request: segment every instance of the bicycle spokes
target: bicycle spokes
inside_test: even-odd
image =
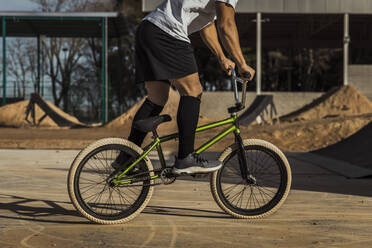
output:
[[[218,199],[219,205],[226,211],[238,217],[262,216],[275,210],[286,197],[290,187],[290,170],[287,164],[283,161],[277,152],[262,145],[260,143],[267,145],[264,141],[257,141],[260,145],[244,146],[244,158],[239,147],[236,147],[224,161],[224,167],[214,176],[215,190],[214,197]],[[243,175],[245,170],[248,175]],[[242,163],[245,159],[246,164]]]

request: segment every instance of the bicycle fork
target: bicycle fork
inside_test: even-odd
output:
[[[238,157],[240,170],[243,181],[250,185],[256,183],[256,179],[249,170],[248,167],[248,163],[246,155],[246,150],[245,152],[243,141],[239,133],[235,132],[234,131],[235,137],[235,141],[238,146]]]

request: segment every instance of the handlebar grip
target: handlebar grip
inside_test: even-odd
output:
[[[248,71],[247,73],[242,74],[242,77],[249,79],[251,79],[251,75]]]

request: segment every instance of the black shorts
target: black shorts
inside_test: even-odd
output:
[[[143,21],[138,27],[136,35],[136,83],[142,83],[146,81],[161,81],[170,82],[167,80],[180,78],[198,72],[197,64],[194,56],[194,52],[191,44],[177,39],[171,36],[159,28],[155,25],[148,21]]]

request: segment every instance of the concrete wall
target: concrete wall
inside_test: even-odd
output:
[[[371,13],[372,7],[372,0],[240,0],[238,3],[238,12],[245,13],[254,13],[258,12],[267,13],[310,13],[314,14],[317,13],[321,14],[330,13],[359,13],[357,14],[364,13],[368,14]]]
[[[234,98],[232,92],[205,92],[202,97],[201,110],[201,115],[213,120],[219,119],[228,116],[227,108],[234,105]],[[315,99],[321,96],[324,93],[313,93],[291,92],[266,92],[263,94],[270,94],[274,95],[274,103],[278,112],[278,115],[281,116],[287,114],[296,110],[311,102]],[[249,106],[253,101],[256,96],[256,94],[252,92],[247,92],[246,106]]]
[[[212,120],[222,118],[227,116],[227,108],[234,105],[234,98],[232,92],[204,92],[201,105],[201,115],[202,115]],[[311,102],[322,95],[324,93],[314,93],[292,92],[266,92],[263,94],[270,94],[274,95],[274,102],[279,116],[282,116],[298,109]],[[360,92],[368,97],[372,102],[372,65],[349,65],[349,84],[357,88]],[[247,92],[247,106],[250,105],[256,96],[256,94],[252,92]]]
[[[372,100],[372,65],[350,65],[349,68],[349,79],[350,85],[351,85],[355,86],[358,90]]]

